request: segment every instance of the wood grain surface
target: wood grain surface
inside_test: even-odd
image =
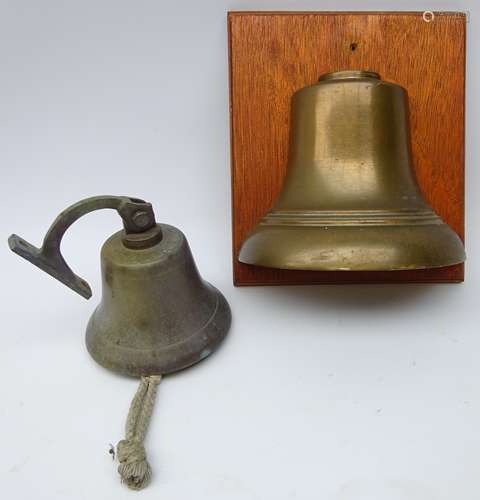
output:
[[[424,196],[434,209],[464,239],[464,129],[465,13],[435,11],[433,20],[427,23],[420,12],[393,13],[389,12],[232,12],[228,14],[230,78],[232,184],[233,249],[234,285],[395,282],[463,282],[464,265],[425,270],[377,272],[293,271],[270,269],[240,263],[237,258],[240,247],[247,234],[272,205],[280,190],[285,175],[288,143],[290,99],[294,91],[316,82],[321,74],[344,69],[363,69],[377,71],[383,79],[401,85],[408,90],[413,159],[416,175]]]

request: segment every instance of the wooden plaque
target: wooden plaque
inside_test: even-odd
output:
[[[280,191],[286,170],[291,96],[298,89],[316,82],[320,74],[347,69],[366,69],[378,72],[382,79],[396,83],[408,89],[413,158],[417,178],[426,200],[443,219],[464,239],[464,98],[466,17],[464,13],[454,12],[362,12],[230,12],[228,16],[230,79],[233,237],[234,285],[315,284],[324,283],[463,282],[464,266],[458,265],[435,269],[379,272],[294,271],[264,268],[240,263],[237,259],[240,247],[247,234],[271,206]]]

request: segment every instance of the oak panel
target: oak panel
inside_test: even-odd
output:
[[[391,81],[408,89],[413,160],[419,184],[426,199],[438,214],[464,239],[464,90],[465,68],[465,14],[457,12],[435,12],[433,21],[427,23],[420,12],[231,12],[228,16],[230,79],[233,241],[234,285],[312,284],[317,283],[458,282],[464,279],[464,265],[456,265],[438,269],[380,272],[293,271],[263,268],[240,263],[237,258],[240,247],[247,234],[271,206],[281,188],[287,161],[290,98],[296,90],[316,82],[322,73],[348,69],[366,69],[378,72],[384,80]]]

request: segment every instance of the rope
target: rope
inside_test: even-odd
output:
[[[152,473],[151,468],[147,460],[145,449],[143,445],[154,405],[157,388],[161,380],[161,375],[142,377],[137,391],[132,401],[128,414],[125,430],[126,434],[126,438],[118,443],[117,448],[117,455],[120,463],[118,470],[121,477],[121,482],[126,484],[130,489],[139,490],[145,488],[150,482]]]

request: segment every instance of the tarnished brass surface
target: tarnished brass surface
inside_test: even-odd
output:
[[[88,349],[93,358],[104,367],[123,374],[135,376],[172,373],[200,361],[215,350],[230,328],[231,315],[228,303],[219,291],[200,277],[185,237],[182,232],[172,226],[156,223],[151,205],[139,199],[113,196],[99,196],[82,200],[63,211],[52,224],[41,247],[37,248],[15,234],[9,238],[10,249],[88,299],[92,295],[89,285],[69,268],[60,252],[60,244],[65,231],[81,216],[94,210],[106,208],[115,208],[123,219],[124,229],[111,236],[102,247],[101,258],[103,292],[101,301],[88,323],[86,339]]]
[[[225,299],[219,291],[200,277],[184,235],[176,227],[160,224],[163,236],[161,243],[139,251],[128,248],[123,244],[121,231],[111,236],[104,244],[101,252],[102,274],[102,300],[91,317],[87,327],[86,341],[89,352],[98,363],[114,371],[132,375],[173,372],[198,362],[214,351],[227,332],[230,325],[230,309]]]
[[[292,102],[290,143],[287,176],[280,194],[273,207],[248,236],[240,251],[239,260],[244,263],[284,269],[327,270],[393,270],[431,268],[455,264],[465,261],[463,245],[459,237],[426,203],[417,185],[412,166],[407,110],[407,95],[402,87],[381,80],[377,73],[364,71],[343,71],[323,75],[317,84],[302,89],[294,94]]]

